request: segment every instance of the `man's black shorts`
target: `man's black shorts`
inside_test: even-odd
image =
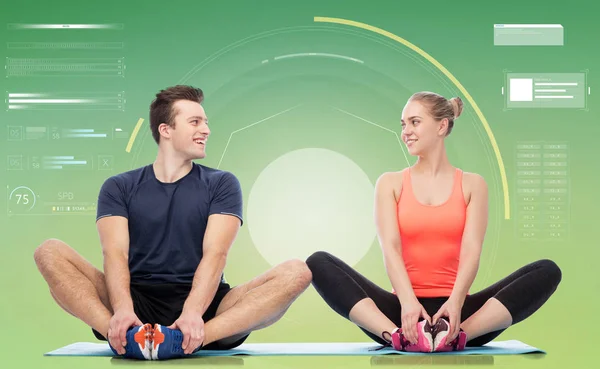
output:
[[[170,326],[174,321],[178,319],[191,289],[191,285],[179,284],[139,284],[131,283],[130,288],[135,313],[142,323],[159,324],[166,326]],[[225,296],[231,289],[230,285],[226,283],[221,283],[218,288],[214,298],[204,314],[203,319],[205,323],[214,318],[219,305]],[[226,345],[221,344],[217,341],[202,347],[202,349],[213,350],[227,350],[238,346],[244,342],[248,336],[247,335],[234,343]],[[106,341],[106,338],[92,328],[92,330],[97,339]]]

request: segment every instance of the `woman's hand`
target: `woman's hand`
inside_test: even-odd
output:
[[[407,304],[401,305],[402,312],[401,317],[402,330],[405,337],[408,341],[414,344],[418,343],[418,336],[417,323],[419,322],[419,318],[422,317],[427,320],[428,320],[431,325],[432,320],[424,308],[419,302],[420,301],[416,300]]]
[[[452,298],[449,298],[440,308],[437,313],[433,317],[433,325],[442,317],[448,317],[450,326],[450,330],[447,337],[446,342],[450,342],[455,339],[458,335],[460,330],[462,305],[459,301]]]

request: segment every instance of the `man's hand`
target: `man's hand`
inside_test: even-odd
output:
[[[455,339],[458,335],[460,330],[462,305],[457,299],[450,298],[443,304],[433,318],[433,324],[435,324],[439,318],[444,317],[444,316],[449,318],[450,330],[447,337],[446,342],[450,342]]]
[[[178,319],[170,326],[167,328],[174,329],[178,329],[182,332],[184,337],[182,345],[185,354],[192,354],[203,342],[205,337],[204,330],[204,322],[202,318],[202,314],[198,311],[184,309]]]
[[[424,308],[419,302],[420,301],[416,300],[409,304],[402,305],[401,308],[402,312],[401,316],[401,320],[402,330],[404,335],[408,341],[414,344],[418,343],[418,338],[417,323],[419,322],[419,318],[422,317],[431,323],[431,319]]]
[[[120,355],[125,354],[125,347],[127,343],[126,338],[126,334],[129,329],[134,326],[139,326],[143,325],[133,310],[127,309],[116,310],[109,323],[108,337],[109,343],[117,352]]]

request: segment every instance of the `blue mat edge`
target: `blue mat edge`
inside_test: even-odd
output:
[[[206,356],[211,357],[254,356],[377,356],[400,355],[432,356],[455,355],[512,355],[531,354],[535,353],[542,354],[548,354],[544,350],[531,346],[519,341],[511,340],[519,343],[527,347],[508,350],[503,348],[491,347],[476,347],[471,348],[467,347],[464,351],[454,352],[427,353],[411,352],[400,352],[389,348],[385,348],[377,351],[371,350],[362,350],[349,353],[345,352],[336,353],[332,352],[324,353],[320,352],[310,353],[302,353],[298,352],[289,354],[257,354],[250,351],[241,349],[219,350],[207,350],[198,352],[191,356],[198,357]],[[73,353],[60,353],[59,351],[72,345],[79,344],[85,342],[78,342],[44,353],[43,356],[52,356],[59,357],[69,356],[110,357],[116,357],[110,349],[107,344],[100,344],[96,343],[93,345],[106,345],[106,348],[94,353],[81,354]],[[377,344],[360,342],[359,344],[368,344],[374,348],[378,348]]]

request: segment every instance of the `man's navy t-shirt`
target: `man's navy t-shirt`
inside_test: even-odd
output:
[[[213,214],[225,214],[238,217],[243,222],[242,214],[243,202],[240,183],[234,175],[229,172],[215,169],[193,163],[193,168],[189,173],[174,183],[162,183],[156,178],[152,164],[110,177],[102,185],[98,198],[97,219],[109,216],[122,216],[128,218],[130,244],[129,249],[129,268],[132,283],[182,283],[191,284],[195,273],[203,254],[203,240],[209,216]]]

